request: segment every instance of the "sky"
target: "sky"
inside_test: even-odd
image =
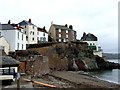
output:
[[[55,24],[63,25],[67,24],[69,25],[73,25],[73,29],[77,31],[77,39],[79,39],[82,37],[83,33],[83,32],[90,33],[91,33],[98,37],[99,43],[103,50],[103,52],[107,52],[109,53],[114,52],[114,53],[118,52],[118,4],[119,0],[0,0],[0,22],[3,23],[7,23],[9,19],[10,21],[11,19],[11,23],[18,23],[22,21],[23,20],[29,20],[27,19],[31,18],[33,24],[37,25],[39,27],[46,27],[47,31],[49,30],[52,21]]]

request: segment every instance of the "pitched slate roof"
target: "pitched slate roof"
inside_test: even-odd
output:
[[[97,37],[94,35],[90,33],[87,34],[80,39],[83,41],[97,41]]]
[[[37,30],[43,32],[48,33],[46,30],[46,29],[38,27],[37,29],[39,29]]]
[[[15,28],[10,24],[1,24],[2,30],[15,30]]]
[[[37,26],[28,21],[24,20],[22,22],[18,23],[20,26],[26,25],[30,25]]]
[[[21,63],[20,62],[16,60],[11,57],[7,56],[0,56],[0,66],[17,66]]]
[[[57,28],[64,30],[73,30],[63,25],[59,25],[53,24],[54,27]]]

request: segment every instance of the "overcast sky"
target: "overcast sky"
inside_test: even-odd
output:
[[[118,52],[118,1],[120,0],[0,0],[0,22],[3,23],[7,23],[9,19],[13,23],[17,23],[23,20],[27,20],[30,18],[31,18],[33,23],[38,26],[41,27],[46,26],[46,28],[48,31],[51,24],[52,20],[54,24],[58,24],[63,25],[67,24],[69,25],[73,25],[73,29],[77,31],[77,39],[80,39],[83,33],[83,32],[90,33],[91,33],[97,36],[99,41],[99,45],[103,48],[104,52]]]

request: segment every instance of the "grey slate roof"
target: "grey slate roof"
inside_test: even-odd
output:
[[[7,56],[0,56],[0,66],[17,66],[21,63],[20,62],[16,60],[11,57]]]
[[[5,30],[15,30],[15,28],[10,24],[1,24],[0,26],[1,28],[0,29]]]
[[[18,23],[20,26],[27,25],[32,25],[37,27],[37,26],[29,22],[30,21],[23,20],[22,22]]]
[[[83,41],[97,41],[97,37],[94,35],[90,33],[89,33],[80,39]]]
[[[63,25],[59,25],[53,24],[54,27],[57,28],[64,30],[73,30]]]

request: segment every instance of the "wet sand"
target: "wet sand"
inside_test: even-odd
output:
[[[112,90],[112,89],[116,89],[115,90],[120,88],[120,84],[117,84],[105,81],[99,79],[88,75],[86,73],[86,75],[82,72],[78,72],[66,71],[68,72],[64,71],[57,71],[50,74],[53,76],[58,77],[68,81],[76,84],[79,85],[79,88],[100,88],[107,89],[108,88]]]

